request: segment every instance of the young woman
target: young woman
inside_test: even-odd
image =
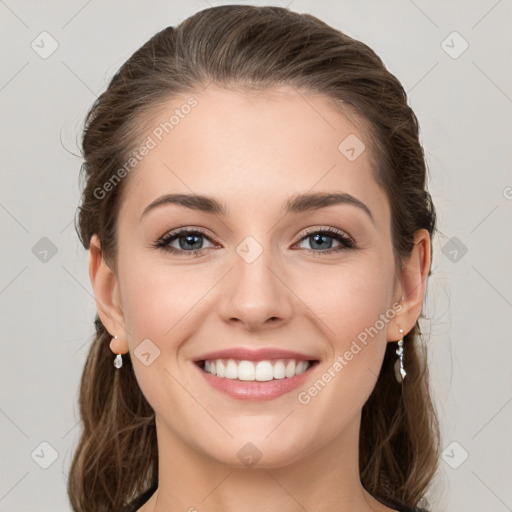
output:
[[[70,469],[68,491],[75,512],[264,511],[410,511],[428,508],[425,495],[439,459],[439,426],[430,396],[425,351],[419,325],[432,256],[431,238],[435,231],[435,210],[426,187],[426,168],[415,117],[401,85],[371,49],[312,16],[281,8],[233,5],[210,8],[156,34],[127,60],[89,111],[83,137],[85,185],[76,228],[84,247],[90,250],[90,276],[97,304],[96,331],[81,381],[80,402],[83,432]]]

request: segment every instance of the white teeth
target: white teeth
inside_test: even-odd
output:
[[[224,364],[222,360],[217,360],[216,363],[216,373],[218,377],[225,377],[225,368]]]
[[[255,373],[256,373],[254,364],[250,361],[241,361],[238,366],[238,379],[245,381],[251,381],[255,380]]]
[[[246,360],[236,361],[233,359],[226,360],[220,359],[208,360],[204,362],[204,371],[213,375],[224,378],[245,381],[269,381],[275,379],[291,378],[304,372],[309,368],[310,362],[302,360],[298,361],[294,360],[264,360],[256,362]]]
[[[296,364],[294,360],[290,360],[286,366],[285,372],[285,376],[288,378],[293,377],[295,374]]]
[[[238,366],[235,361],[230,359],[227,363],[226,368],[225,377],[231,379],[237,379],[239,373]]]
[[[273,366],[273,377],[276,379],[282,379],[286,377],[284,361],[280,360],[276,362],[275,362]]]

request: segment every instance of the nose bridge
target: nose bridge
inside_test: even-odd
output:
[[[260,243],[255,237],[249,236],[236,246],[233,256],[233,266],[227,290],[225,290],[222,313],[226,321],[232,321],[236,319],[252,329],[265,324],[268,320],[273,319],[287,320],[291,314],[292,307],[289,289],[283,283],[284,277],[278,276],[281,272],[278,258],[273,253],[270,241],[266,239],[264,243]]]

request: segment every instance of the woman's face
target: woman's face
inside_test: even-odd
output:
[[[257,94],[230,91],[211,85],[199,94],[178,96],[162,109],[142,141],[147,149],[138,151],[139,162],[129,175],[118,220],[118,267],[116,295],[126,332],[115,332],[127,344],[140,387],[156,414],[159,442],[185,445],[197,453],[234,466],[243,466],[251,457],[264,467],[285,465],[330,445],[358,428],[361,409],[376,384],[387,341],[399,339],[397,316],[401,294],[395,272],[390,230],[390,210],[386,196],[373,179],[366,136],[342,115],[334,111],[323,96],[300,93],[287,86]],[[287,377],[258,382],[206,375],[196,362],[211,352],[233,349],[270,349],[291,351],[318,362],[297,378]],[[356,199],[319,205],[316,199],[297,200],[311,194],[343,194]],[[167,194],[189,195],[188,206],[171,201],[149,206]],[[276,354],[255,357],[275,364]],[[225,211],[210,211],[211,201],[218,203]],[[269,368],[268,363],[259,364],[260,378]],[[171,238],[172,233],[186,228],[190,233]],[[227,384],[227,392],[211,383]],[[208,204],[198,200],[199,195],[211,199]],[[242,354],[234,354],[234,359],[246,359]],[[279,375],[283,368],[270,366]],[[295,378],[297,384],[284,388]]]

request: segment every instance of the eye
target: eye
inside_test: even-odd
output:
[[[202,231],[198,229],[181,228],[167,234],[156,242],[154,247],[176,255],[182,255],[186,254],[196,256],[203,254],[205,249],[215,247],[215,243],[212,239]],[[342,232],[332,228],[312,230],[302,237],[298,244],[309,242],[312,248],[304,248],[308,251],[314,253],[326,253],[328,254],[348,249],[356,248],[355,242],[348,236]],[[211,244],[208,248],[204,246],[205,239]],[[333,240],[338,242],[338,246],[333,246]]]
[[[185,228],[181,228],[181,229],[168,233],[157,242],[155,246],[171,253],[177,254],[188,253],[194,255],[201,254],[205,248],[203,245],[205,239],[211,241],[210,237],[198,229],[193,230]]]
[[[326,229],[311,231],[304,236],[299,243],[309,242],[312,248],[307,250],[315,252],[330,253],[337,252],[342,250],[355,248],[356,246],[353,240],[342,232],[331,228],[326,228]],[[333,239],[339,242],[338,247],[333,247]]]

